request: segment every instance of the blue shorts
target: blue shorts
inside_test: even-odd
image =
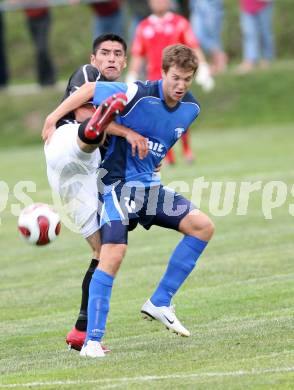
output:
[[[111,189],[108,193],[103,195],[102,207],[100,213],[100,226],[101,240],[102,244],[112,243],[119,244],[127,244],[128,238],[128,231],[134,230],[139,223],[147,230],[153,225],[171,229],[178,230],[181,220],[192,210],[197,207],[180,194],[169,188],[161,185],[148,188],[124,186],[121,185]]]

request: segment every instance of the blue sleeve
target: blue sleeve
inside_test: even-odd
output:
[[[126,83],[118,82],[102,82],[100,81],[96,83],[93,102],[96,105],[100,105],[100,103],[113,94],[120,92],[125,93],[127,92],[128,86]]]

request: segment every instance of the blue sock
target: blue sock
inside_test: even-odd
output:
[[[169,261],[167,269],[158,286],[150,300],[156,306],[170,306],[171,300],[173,296],[184,282],[195,266],[197,260],[207,245],[207,242],[199,239],[195,237],[186,235],[179,243],[175,249]]]
[[[99,269],[96,269],[93,275],[89,288],[88,316],[87,335],[86,342],[89,340],[101,341],[102,337],[104,336],[107,317],[109,310],[109,305],[113,283],[114,277],[109,274],[104,272]]]

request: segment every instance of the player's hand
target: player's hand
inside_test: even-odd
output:
[[[199,65],[195,78],[196,83],[200,85],[202,88],[204,92],[209,92],[213,90],[215,86],[215,82],[210,72],[209,66],[208,64],[204,62],[200,62]]]
[[[55,131],[56,130],[55,123],[53,123],[50,119],[50,117],[47,117],[42,130],[42,134],[41,135],[44,142],[49,143],[51,138]]]
[[[135,156],[137,151],[140,159],[144,159],[148,154],[149,150],[148,149],[148,142],[147,138],[146,138],[132,130],[129,129],[127,134],[126,139],[130,144],[132,148],[132,156]]]
[[[136,72],[128,72],[125,78],[125,82],[128,83],[133,83],[138,80],[138,76]]]

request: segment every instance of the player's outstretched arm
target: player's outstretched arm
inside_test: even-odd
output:
[[[135,156],[137,152],[140,159],[142,159],[146,157],[148,153],[148,139],[136,132],[131,129],[124,126],[116,123],[117,122],[111,122],[106,129],[107,133],[113,135],[125,138],[130,144],[132,148],[132,155]]]
[[[129,67],[129,70],[126,76],[125,81],[127,83],[136,82],[134,81],[138,80],[138,75],[139,75],[141,70],[143,67],[145,61],[143,57],[136,55],[132,55],[131,60]]]
[[[204,92],[209,92],[213,90],[215,85],[215,82],[211,74],[210,68],[206,60],[205,56],[203,52],[200,48],[196,48],[198,49],[194,49],[196,55],[199,61],[199,65],[195,78],[196,83],[200,85],[202,88]]]
[[[55,130],[56,123],[65,115],[81,106],[92,98],[94,94],[96,82],[91,82],[85,84],[61,103],[53,112],[48,115],[45,121],[42,131],[42,139],[45,141],[49,141],[52,135]]]

